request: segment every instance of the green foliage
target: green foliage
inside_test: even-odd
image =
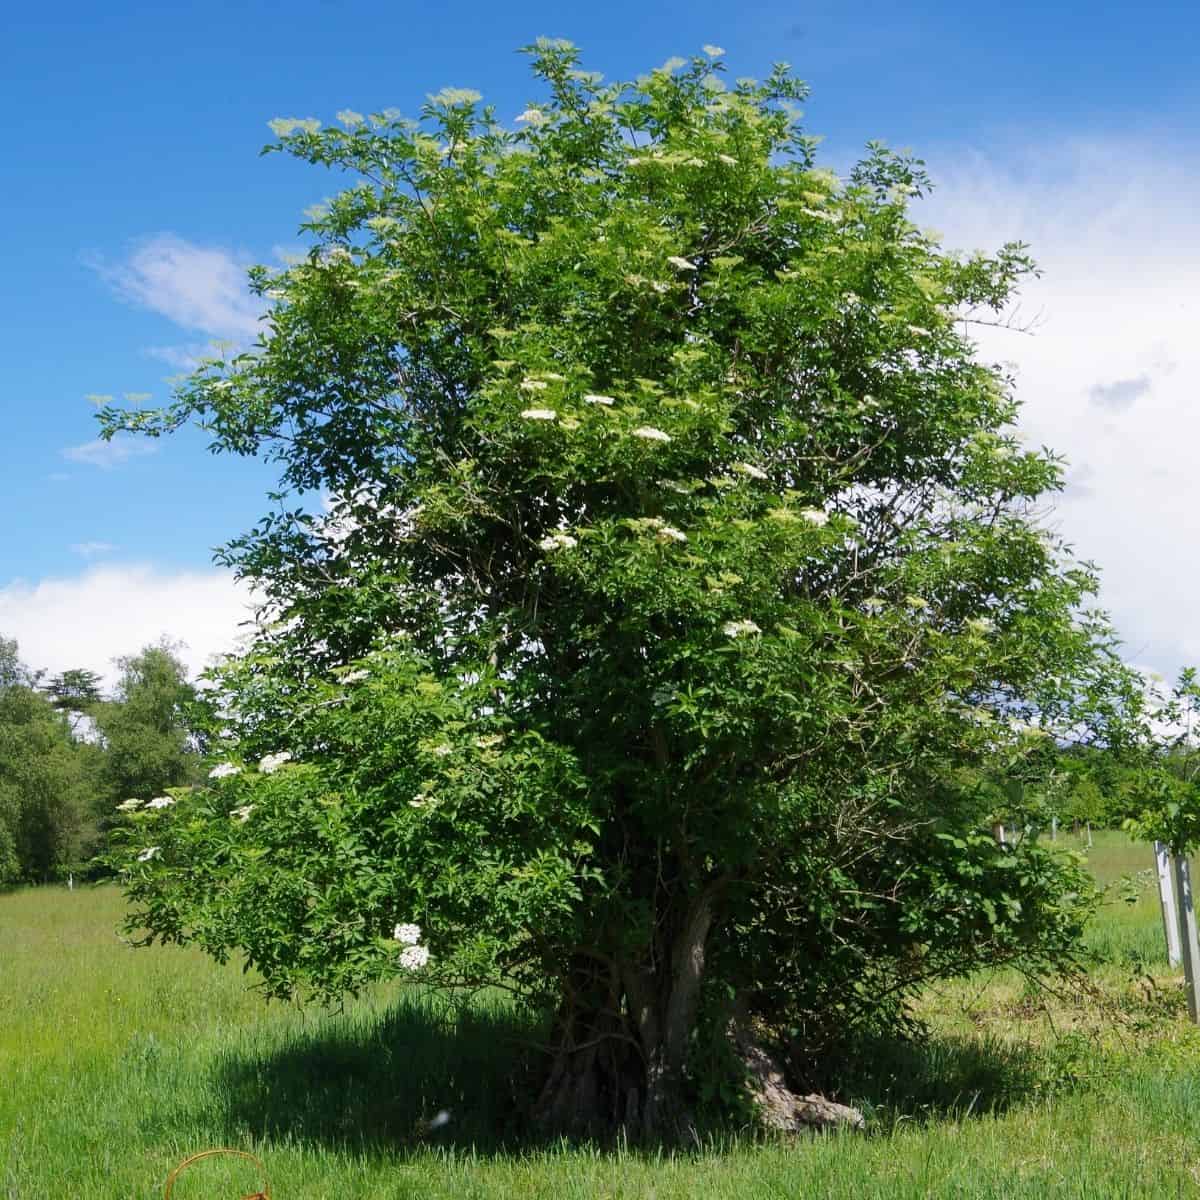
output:
[[[15,642],[0,640],[0,886],[19,881],[43,881],[60,876],[80,862],[90,831],[90,814],[95,758],[94,750],[73,740],[67,719],[33,686],[34,676],[20,663]]]
[[[1027,812],[1026,781],[1043,778],[1047,731],[1114,740],[1138,696],[1102,616],[1088,609],[1096,578],[1032,518],[1032,504],[1062,485],[1058,459],[1017,443],[1009,380],[974,357],[970,319],[1003,306],[1032,266],[1020,245],[965,259],[946,253],[907,218],[906,201],[929,186],[919,162],[877,146],[842,180],[820,166],[793,109],[806,90],[780,66],[764,81],[725,82],[719,56],[670,63],[633,83],[604,84],[566,43],[538,42],[530,58],[545,95],[511,132],[470,92],[431,96],[416,123],[383,112],[325,130],[314,121],[280,122],[273,148],[356,179],[303,226],[314,245],[302,263],[250,276],[269,308],[256,348],[200,367],[164,411],[105,410],[103,430],[160,434],[196,421],[222,452],[266,456],[280,466],[278,507],[222,554],[269,599],[253,647],[222,674],[229,765],[204,789],[130,816],[117,862],[151,937],[197,941],[219,957],[242,947],[271,991],[334,995],[413,964],[442,984],[502,984],[557,1012],[558,1048],[581,1072],[580,1093],[625,1116],[629,1089],[649,1116],[656,1079],[678,1077],[702,997],[738,994],[763,1020],[821,1041],[838,1022],[892,1016],[918,981],[1021,958],[1040,968],[1066,959],[1090,901],[1078,868],[1026,841],[1001,849],[985,833],[996,799],[969,778],[1000,777],[1008,811]],[[393,941],[394,925],[418,923],[427,966]]]
[[[100,700],[101,696],[100,686],[101,676],[87,669],[77,668],[65,671],[53,677],[44,689],[50,696],[55,707],[62,710],[85,712]]]
[[[1194,743],[1200,706],[1200,683],[1194,669],[1185,669],[1169,694],[1154,686],[1143,738],[1143,757],[1128,800],[1129,814],[1123,827],[1135,837],[1163,842],[1176,854],[1191,854],[1200,848],[1200,756]]]
[[[130,797],[151,798],[171,787],[187,784],[197,775],[198,759],[191,742],[189,719],[196,697],[185,668],[171,644],[165,643],[144,647],[138,654],[116,660],[121,672],[113,699],[93,706],[92,711],[105,748],[100,780],[105,796],[102,815],[110,818],[115,804]]]

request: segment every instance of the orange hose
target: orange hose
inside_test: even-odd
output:
[[[170,1200],[173,1187],[177,1176],[188,1166],[203,1159],[219,1155],[227,1155],[236,1156],[250,1160],[255,1164],[263,1180],[263,1187],[260,1191],[244,1196],[240,1200],[270,1200],[270,1188],[264,1166],[256,1156],[245,1151],[223,1148],[218,1148],[197,1153],[185,1158],[171,1173],[165,1186],[164,1200]]]

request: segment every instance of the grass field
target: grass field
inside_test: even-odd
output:
[[[926,1051],[873,1057],[846,1098],[867,1107],[870,1133],[775,1144],[739,1137],[672,1155],[505,1142],[518,1028],[500,1001],[480,1001],[466,1014],[444,1008],[414,989],[384,988],[335,1014],[263,1004],[236,967],[219,968],[189,949],[132,950],[115,933],[123,905],[116,888],[30,889],[0,897],[0,1198],[68,1197],[80,1200],[161,1196],[168,1171],[190,1152],[220,1145],[250,1149],[265,1161],[275,1200],[330,1198],[646,1198],[819,1197],[1163,1197],[1200,1195],[1200,1037],[1186,1021],[1180,984],[1165,963],[1156,893],[1145,885],[1135,905],[1114,899],[1096,920],[1089,939],[1103,960],[1091,973],[1091,991],[1031,992],[1017,976],[1003,975],[943,987],[921,999],[922,1012],[938,1032]],[[259,1186],[253,1170],[216,1159],[181,1175],[173,1200],[241,1196]],[[1102,882],[1151,866],[1150,852],[1114,834],[1098,835],[1090,861]],[[450,1123],[428,1133],[424,1121],[447,1108]]]

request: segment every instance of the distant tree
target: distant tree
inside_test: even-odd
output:
[[[198,759],[192,744],[188,713],[197,696],[175,646],[166,641],[144,647],[139,653],[116,660],[120,673],[112,699],[94,705],[92,712],[105,747],[102,770],[107,816],[115,804],[132,797],[149,799],[170,787],[188,782],[195,775]]]
[[[19,657],[18,641],[0,636],[0,689],[5,689],[20,684],[28,684],[30,680],[30,673]]]
[[[90,840],[96,789],[96,748],[82,745],[73,738],[67,717],[33,686],[38,675],[21,664],[14,641],[0,639],[0,883],[47,881],[80,864]]]
[[[101,698],[101,675],[84,668],[74,668],[53,676],[44,688],[55,708],[75,712],[85,712]]]

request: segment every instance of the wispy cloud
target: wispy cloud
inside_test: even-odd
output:
[[[224,247],[198,245],[172,233],[160,233],[138,240],[126,257],[116,263],[95,255],[86,260],[127,300],[160,314],[183,328],[217,338],[243,342],[257,334],[261,306],[246,287],[246,269],[250,261]]]
[[[114,545],[104,541],[87,541],[70,545],[70,551],[84,558],[88,559],[109,553],[118,548]]]
[[[219,347],[219,343],[192,343],[180,345],[162,345],[145,347],[142,351],[146,356],[162,362],[182,372],[192,372],[204,359],[216,356]]]
[[[1106,384],[1098,382],[1088,390],[1094,406],[1111,411],[1122,411],[1131,407],[1138,398],[1146,394],[1151,389],[1151,377],[1144,373],[1134,378],[1118,380]]]
[[[109,470],[133,458],[146,456],[157,452],[157,446],[152,442],[118,434],[108,441],[98,439],[78,445],[64,448],[61,453],[68,460]]]

